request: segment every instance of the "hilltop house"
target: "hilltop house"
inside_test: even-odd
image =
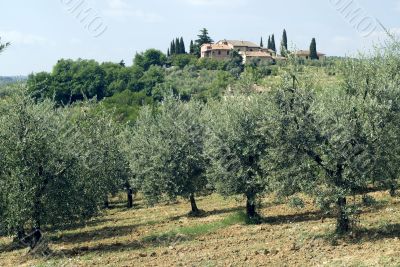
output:
[[[263,60],[270,60],[268,61],[281,60],[283,57],[276,57],[276,52],[270,49],[264,48],[254,43],[248,41],[230,40],[221,40],[214,44],[203,44],[201,47],[201,57],[204,58],[225,59],[229,58],[231,51],[234,50],[238,51],[243,58],[244,63],[245,63],[252,58],[259,58]]]
[[[310,57],[310,51],[308,50],[298,50],[300,51],[295,51],[294,54],[295,56],[300,58],[309,59]],[[321,60],[325,59],[326,55],[326,54],[321,53],[317,52],[317,54],[319,58],[319,60]]]

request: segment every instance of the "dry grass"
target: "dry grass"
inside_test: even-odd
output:
[[[260,212],[264,218],[264,223],[257,225],[247,224],[240,205],[233,199],[225,199],[216,195],[200,198],[198,202],[199,207],[206,211],[202,218],[190,218],[186,216],[190,205],[183,201],[176,204],[146,208],[140,200],[134,210],[127,210],[120,203],[83,227],[57,232],[51,232],[46,235],[52,252],[48,257],[34,258],[28,257],[26,249],[16,250],[10,246],[11,240],[6,238],[0,238],[0,266],[400,266],[400,200],[388,197],[386,193],[378,192],[370,194],[378,201],[376,205],[364,208],[358,231],[345,238],[337,238],[333,234],[335,220],[331,218],[321,219],[321,214],[309,203],[301,210],[289,207],[284,204],[271,204],[273,199],[265,199]]]

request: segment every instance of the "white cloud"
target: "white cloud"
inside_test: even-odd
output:
[[[181,1],[191,5],[198,6],[234,6],[243,5],[247,2],[244,0],[181,0]]]
[[[146,12],[140,9],[135,9],[126,2],[123,0],[107,0],[107,9],[103,12],[106,16],[111,17],[115,19],[134,18],[140,19],[140,20],[151,23],[158,22],[162,21],[163,19],[161,16],[155,13]]]
[[[41,36],[32,34],[28,34],[17,31],[0,31],[0,35],[3,40],[7,42],[10,42],[14,44],[33,45],[41,45],[50,43],[49,40]]]

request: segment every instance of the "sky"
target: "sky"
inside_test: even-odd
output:
[[[11,46],[0,55],[0,76],[25,75],[42,71],[50,72],[58,60],[62,58],[79,59],[94,59],[100,62],[108,61],[117,62],[123,60],[130,66],[135,53],[151,48],[159,49],[165,52],[173,38],[182,36],[187,44],[196,37],[201,28],[207,28],[212,38],[216,41],[224,39],[247,40],[259,43],[262,36],[265,44],[269,34],[274,33],[278,48],[283,29],[287,30],[289,47],[293,49],[308,49],[312,38],[316,38],[318,51],[331,56],[353,55],[359,51],[365,51],[371,48],[374,43],[381,42],[387,37],[382,26],[393,33],[400,33],[400,0],[306,0],[302,1],[294,0],[277,1],[263,0],[96,0],[38,0],[32,1],[14,0],[0,2],[0,37],[2,42],[11,41]]]

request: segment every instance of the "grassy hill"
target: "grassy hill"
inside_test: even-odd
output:
[[[166,204],[150,208],[145,207],[142,199],[138,198],[134,209],[128,210],[125,205],[123,196],[114,198],[111,209],[84,226],[55,232],[47,231],[45,239],[50,249],[45,256],[35,257],[29,255],[27,249],[15,249],[11,244],[11,238],[0,238],[0,266],[400,266],[400,198],[390,198],[386,192],[377,192],[369,194],[376,200],[364,207],[356,231],[345,238],[333,235],[335,220],[328,215],[321,214],[308,199],[303,209],[290,207],[271,197],[263,199],[260,210],[264,221],[259,225],[247,224],[241,203],[233,199],[225,199],[217,195],[199,198],[198,206],[206,211],[201,219],[186,217],[190,205],[184,201],[168,205]],[[354,201],[361,201],[359,197]]]

